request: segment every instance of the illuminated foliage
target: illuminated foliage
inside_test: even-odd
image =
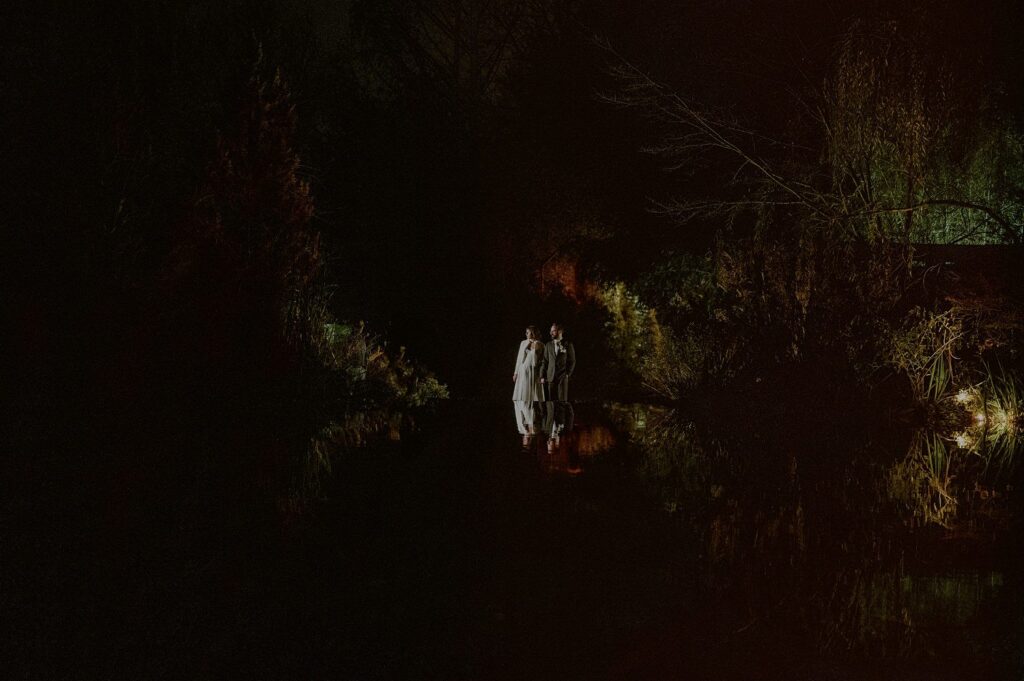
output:
[[[836,212],[851,218],[853,227],[866,237],[930,243],[1001,243],[1021,241],[1024,167],[1020,133],[1011,121],[987,109],[989,94],[981,89],[982,75],[953,62],[946,51],[930,49],[938,31],[926,18],[914,16],[902,22],[856,23],[840,41],[835,71],[826,88],[824,123]]]
[[[884,361],[904,374],[909,378],[914,397],[920,400],[929,399],[936,400],[943,396],[954,380],[954,356],[964,339],[963,314],[955,309],[939,314],[929,313],[919,308],[914,308],[902,327],[890,333],[882,350]]]

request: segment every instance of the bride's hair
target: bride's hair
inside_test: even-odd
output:
[[[530,333],[532,335],[532,339],[536,340],[540,338],[538,331],[536,327],[531,325],[526,327],[525,331]]]

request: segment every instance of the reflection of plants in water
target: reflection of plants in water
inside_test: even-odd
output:
[[[823,624],[818,633],[818,642],[821,650],[839,653],[851,651],[866,650],[892,656],[902,656],[910,650],[915,633],[914,623],[900,596],[901,576],[897,570],[871,570],[856,569],[834,573],[830,590],[823,592],[819,605],[829,615],[821,619]]]
[[[706,497],[710,488],[707,451],[698,438],[693,423],[681,420],[676,410],[648,405],[615,405],[608,406],[608,411],[617,425],[628,433],[629,438],[640,454],[639,473],[656,488],[659,499],[666,509],[675,511]]]
[[[671,409],[617,405],[611,408],[613,418],[639,450],[638,472],[649,482],[660,500],[691,532],[701,549],[705,585],[714,609],[714,627],[740,647],[794,637],[819,652],[838,655],[900,657],[941,650],[948,627],[963,626],[991,590],[970,601],[949,587],[936,594],[929,577],[918,578],[905,570],[902,538],[915,531],[902,523],[905,514],[893,489],[930,514],[927,522],[951,523],[965,507],[958,499],[962,459],[981,469],[981,459],[962,450],[949,438],[923,432],[914,437],[911,454],[891,471],[879,463],[870,445],[828,439],[828,457],[821,457],[820,443],[811,437],[812,451],[787,437],[777,441],[736,428],[726,440],[715,440]],[[964,580],[950,578],[942,584],[956,586]],[[947,611],[959,613],[954,621]]]
[[[1020,382],[1016,376],[1007,372],[1000,366],[997,373],[987,367],[987,376],[981,387],[980,393],[981,419],[975,418],[975,422],[982,431],[982,437],[977,439],[976,449],[983,442],[982,453],[987,465],[994,463],[1001,471],[1013,463],[1014,455],[1020,445],[1021,417],[1024,398]]]
[[[580,456],[587,457],[594,456],[609,450],[615,445],[615,437],[609,429],[599,424],[594,424],[587,426],[578,426],[574,435],[576,449]]]
[[[400,440],[403,425],[411,423],[411,417],[401,412],[379,409],[371,411],[358,411],[345,414],[327,425],[315,436],[310,439],[301,473],[300,488],[305,491],[314,495],[320,491],[324,477],[331,473],[333,459],[346,450],[366,445],[371,439],[385,438],[392,441]]]
[[[987,466],[994,463],[1002,470],[1012,462],[1014,454],[1019,445],[1020,417],[1023,397],[1019,378],[1000,367],[994,371],[985,364],[985,377],[979,384],[961,389],[949,401],[956,405],[958,413],[946,412],[946,422],[937,424],[949,432],[959,423],[966,423],[964,427],[954,433],[952,438],[959,448],[983,458]]]
[[[346,449],[363,445],[370,438],[398,438],[405,414],[426,404],[431,400],[448,396],[447,388],[430,373],[407,358],[404,347],[395,352],[370,333],[362,323],[355,325],[337,322],[328,311],[329,292],[321,291],[318,295],[300,299],[289,313],[310,322],[294,326],[307,329],[305,335],[295,340],[306,352],[305,379],[312,396],[310,418],[314,433],[308,443],[305,457],[297,474],[297,492],[317,494],[322,477],[330,473],[332,458]]]
[[[893,498],[909,507],[916,517],[950,528],[958,506],[955,492],[952,488],[953,479],[951,450],[946,441],[937,434],[918,431],[914,436],[906,457],[889,471],[889,487]]]
[[[837,574],[827,606],[833,617],[823,619],[824,625],[819,631],[819,644],[823,650],[839,653],[858,650],[868,650],[880,655],[903,657],[931,647],[944,647],[950,643],[933,627],[937,623],[945,623],[961,634],[986,604],[998,595],[1003,583],[1000,573],[965,573],[910,576],[900,569],[887,570],[854,570]]]
[[[891,469],[888,479],[891,496],[912,510],[915,518],[949,528],[956,526],[958,512],[965,507],[965,496],[982,483],[991,484],[996,476],[1006,472],[1019,445],[1018,439],[1021,390],[1018,379],[1001,368],[994,370],[984,361],[986,349],[1007,343],[1007,331],[997,321],[988,320],[984,307],[955,305],[941,314],[915,308],[904,325],[890,333],[883,345],[884,362],[907,376],[914,397],[927,415],[927,428],[915,434],[907,455]]]
[[[1009,470],[1019,445],[1021,395],[1020,384],[1016,377],[1002,370],[992,371],[986,365],[986,377],[978,385],[962,388],[955,395],[943,397],[946,404],[953,407],[942,412],[943,418],[936,426],[939,430],[918,431],[914,437],[906,457],[892,468],[889,475],[890,491],[893,497],[911,509],[917,518],[952,529],[965,496],[981,486],[982,482],[993,483]]]

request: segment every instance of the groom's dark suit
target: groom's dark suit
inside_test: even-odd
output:
[[[546,379],[547,389],[547,400],[568,401],[568,386],[569,380],[575,368],[575,354],[573,344],[565,339],[559,341],[551,340],[545,346],[544,368],[542,375]]]

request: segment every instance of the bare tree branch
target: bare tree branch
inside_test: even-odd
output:
[[[868,209],[851,213],[849,217],[888,214],[900,214],[911,213],[916,210],[933,206],[945,206],[962,208],[967,210],[981,212],[989,217],[1002,227],[1006,236],[1011,238],[1015,241],[1019,241],[1024,230],[1021,225],[1015,225],[991,207],[967,201],[954,199],[929,199],[905,206],[895,207],[884,207]]]
[[[605,43],[604,48],[616,56],[617,62],[612,71],[625,85],[622,94],[600,95],[604,101],[615,105],[645,110],[661,120],[688,128],[691,132],[665,140],[661,145],[649,148],[657,153],[673,154],[700,149],[719,149],[738,157],[740,164],[733,176],[735,181],[743,169],[749,166],[757,171],[765,181],[792,198],[786,201],[761,201],[757,205],[801,205],[820,218],[830,220],[835,218],[823,196],[804,183],[797,183],[776,172],[766,160],[749,151],[732,139],[732,135],[757,136],[752,131],[720,121],[701,111],[680,95],[654,79],[620,55]],[[711,202],[703,205],[726,205],[722,202]],[[743,202],[727,202],[732,206],[744,205]],[[760,136],[769,141],[780,144],[777,140]]]

